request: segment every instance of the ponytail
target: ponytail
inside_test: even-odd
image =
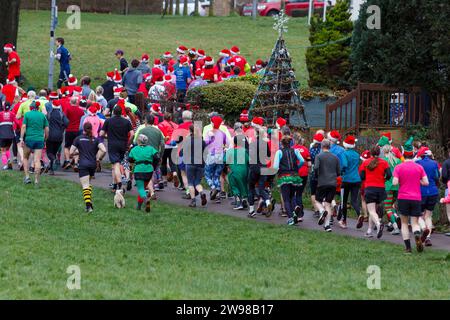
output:
[[[368,170],[371,171],[376,170],[374,169],[378,166],[379,162],[380,149],[378,146],[374,146],[370,151],[371,154],[373,158],[367,167]]]

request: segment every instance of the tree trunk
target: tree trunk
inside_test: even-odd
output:
[[[194,15],[197,16],[199,15],[199,0],[195,0],[195,4]]]
[[[168,13],[169,15],[173,15],[173,4],[174,4],[173,0],[169,0],[169,4]]]
[[[176,0],[176,2],[175,15],[180,15],[180,0]]]
[[[214,16],[214,0],[210,0],[209,15],[210,16]]]
[[[4,61],[7,61],[7,56],[4,54],[3,47],[6,43],[13,43],[17,48],[17,39],[19,20],[20,0],[0,0],[0,22],[0,45],[2,62],[0,66],[0,81],[4,83],[7,75],[5,66]]]
[[[187,16],[188,14],[188,0],[184,0],[183,11],[183,16]]]

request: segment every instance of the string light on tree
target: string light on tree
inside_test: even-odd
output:
[[[284,12],[284,10],[281,10],[279,14],[274,16],[274,17],[275,22],[273,27],[278,33],[280,38],[283,34],[284,33],[288,32],[288,24],[289,18]]]

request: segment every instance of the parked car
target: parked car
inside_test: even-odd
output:
[[[307,16],[309,8],[309,0],[285,0],[285,11],[287,15],[294,17]],[[279,14],[281,7],[281,0],[260,0],[257,7],[258,12],[260,16],[273,16]],[[325,0],[313,0],[314,12],[321,12],[323,9]],[[252,3],[247,3],[243,8],[243,16],[252,16]],[[326,0],[328,1],[327,5],[330,6],[335,4],[335,0]]]
[[[199,15],[201,16],[205,16],[208,14],[210,5],[210,1],[208,0],[199,0]],[[195,11],[195,0],[188,0],[188,7],[187,12],[188,10],[188,15],[194,15]],[[184,4],[184,0],[180,0],[179,11],[180,9],[180,15],[183,15]],[[175,15],[176,5],[175,1],[174,0],[173,8],[173,12]]]

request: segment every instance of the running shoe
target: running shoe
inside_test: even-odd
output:
[[[126,185],[126,190],[129,191],[132,189],[132,183],[131,179],[129,179],[126,184],[127,186]]]
[[[186,192],[182,197],[182,199],[189,200],[191,200],[191,198],[190,194],[186,194]]]
[[[207,204],[207,199],[206,194],[202,193],[201,196],[201,204],[202,206],[206,206]]]
[[[290,218],[287,220],[287,224],[290,226],[295,225],[295,222],[293,218]]]
[[[232,209],[237,210],[243,210],[244,208],[241,201],[237,201],[237,202],[234,208]]]
[[[175,188],[178,188],[179,186],[179,180],[177,175],[174,175],[173,178],[173,184]]]
[[[161,181],[161,183],[160,181],[158,185],[160,190],[163,190],[164,188],[164,182]]]
[[[425,242],[425,241],[430,233],[430,231],[428,228],[424,230],[421,237],[421,241],[424,242]]]
[[[160,189],[159,184],[155,184],[154,187],[154,191],[160,191]]]
[[[384,224],[382,223],[381,222],[379,230],[377,232],[377,239],[380,239],[382,237],[384,228]]]
[[[323,225],[325,221],[326,216],[327,218],[328,213],[329,212],[325,211],[320,215],[319,221],[318,219],[318,224],[321,225]]]
[[[427,238],[424,243],[426,245],[424,246],[431,247],[432,246],[432,242],[431,242],[430,238]]]
[[[294,210],[296,215],[299,216],[301,215],[301,207],[300,206],[296,206]]]
[[[450,237],[450,232],[444,234],[449,237]]]
[[[363,227],[364,218],[361,214],[358,218],[356,226],[357,229],[359,229]]]
[[[151,201],[150,203],[151,199],[150,198],[146,198],[148,199],[145,202],[145,212],[149,213],[151,210]]]
[[[423,252],[424,248],[423,244],[421,240],[421,236],[419,235],[415,235],[416,249],[419,252]]]
[[[283,209],[282,209],[279,214],[281,217],[287,217],[288,216],[285,210]]]
[[[343,229],[347,229],[347,225],[345,221],[342,220],[338,222],[339,226]]]
[[[222,201],[220,197],[217,197],[215,201],[216,204],[221,204]]]
[[[386,227],[388,232],[392,232],[394,229],[394,225],[393,227],[392,223],[389,222],[387,226],[388,227]]]
[[[411,248],[405,248],[404,253],[405,254],[409,255],[413,253],[412,252]]]
[[[366,238],[373,238],[373,236],[372,232],[366,232],[365,235]]]
[[[5,165],[2,169],[3,171],[10,170],[8,166],[9,165]]]
[[[325,226],[324,227],[325,232],[332,232],[331,226],[329,225]]]
[[[29,177],[25,177],[27,178],[24,178],[24,184],[31,184],[32,182],[30,178]]]
[[[65,170],[68,170],[70,168],[71,164],[71,162],[69,161],[64,161],[62,168]]]
[[[212,201],[216,200],[217,195],[219,192],[217,189],[213,189],[210,194],[210,200]]]
[[[91,204],[87,204],[86,207],[86,212],[88,213],[92,213],[93,211],[93,206]]]
[[[398,235],[402,232],[399,231],[401,230],[397,228],[398,229],[394,229],[391,233],[393,235]]]
[[[219,197],[222,199],[227,199],[227,193],[223,191],[221,193],[220,191]]]
[[[253,210],[249,212],[248,215],[248,216],[252,218],[256,216],[256,212],[257,211]]]
[[[246,209],[248,208],[248,202],[245,198],[242,202],[243,208]]]

